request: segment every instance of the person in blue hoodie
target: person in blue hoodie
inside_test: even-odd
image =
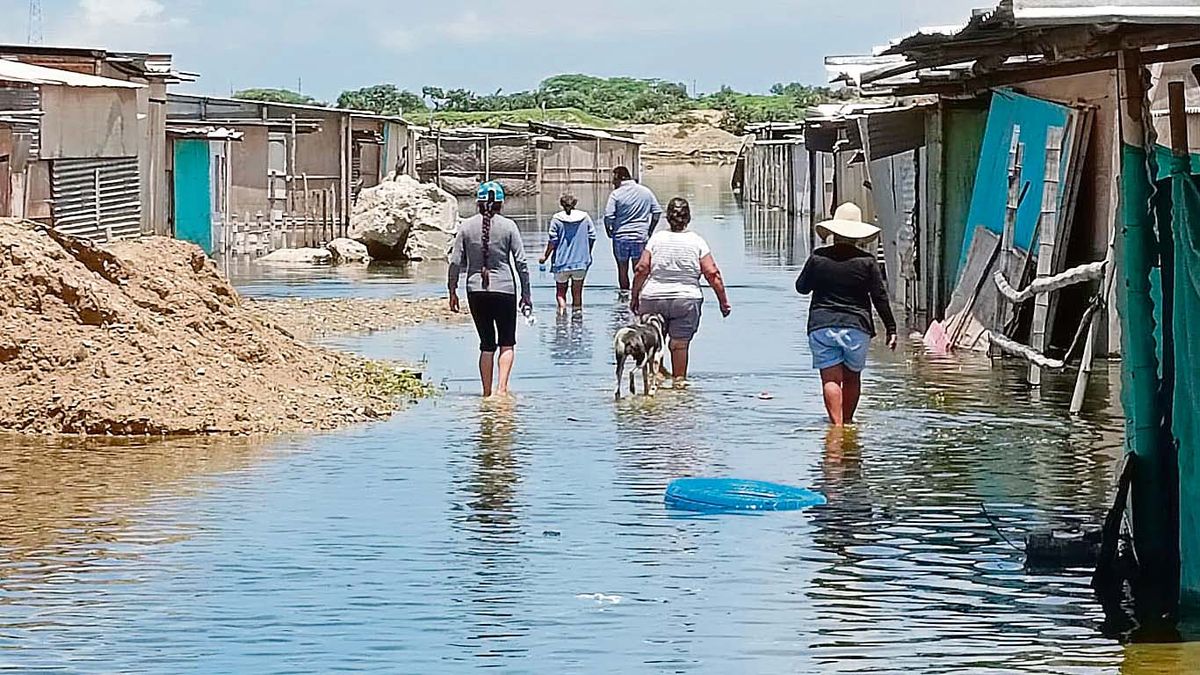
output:
[[[557,288],[557,302],[559,314],[565,313],[567,308],[567,291],[570,286],[574,311],[581,311],[583,306],[583,290],[586,277],[592,263],[592,252],[597,235],[593,220],[587,212],[577,209],[577,198],[568,194],[559,199],[563,210],[553,216],[550,224],[547,248],[538,262],[543,265],[552,258],[551,271],[555,276]]]

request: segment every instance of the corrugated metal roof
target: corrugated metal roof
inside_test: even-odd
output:
[[[28,64],[10,60],[0,59],[0,80],[30,84],[81,87],[135,89],[143,88],[144,85],[118,80]]]
[[[205,126],[182,126],[170,123],[167,128],[167,133],[174,136],[193,138],[203,138],[209,140],[223,140],[242,141],[245,132],[225,127]]]
[[[1025,25],[1052,24],[1130,23],[1200,23],[1200,3],[1195,0],[1012,0],[1014,17],[1017,23]]]

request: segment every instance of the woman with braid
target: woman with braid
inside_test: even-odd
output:
[[[502,186],[494,181],[480,185],[477,195],[478,214],[460,224],[451,250],[448,283],[450,309],[457,314],[461,309],[457,291],[460,278],[464,270],[467,276],[467,302],[480,339],[479,367],[484,397],[508,395],[510,378],[515,360],[517,314],[518,309],[517,284],[519,279],[521,293],[520,302],[522,311],[532,311],[530,278],[521,236],[515,222],[500,215],[505,196]],[[498,349],[499,383],[493,388]]]

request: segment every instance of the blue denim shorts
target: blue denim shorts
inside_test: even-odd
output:
[[[618,238],[613,240],[613,244],[614,256],[618,262],[622,262],[631,260],[635,262],[639,261],[645,250],[646,242],[638,239],[622,239]]]
[[[862,372],[866,366],[871,336],[862,330],[851,328],[824,328],[809,334],[809,343],[813,358],[813,368],[820,370],[841,365],[854,372]]]

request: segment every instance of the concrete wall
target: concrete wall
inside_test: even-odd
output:
[[[241,142],[232,144],[230,163],[231,180],[230,207],[232,214],[242,218],[248,216],[253,218],[257,212],[269,217],[268,182],[268,130],[264,127],[243,127],[244,137]]]
[[[297,166],[290,168],[293,175],[307,174],[311,176],[341,176],[342,158],[342,122],[347,116],[343,113],[314,114],[310,118],[321,119],[321,128],[319,132],[299,135],[295,154]]]
[[[138,90],[82,87],[43,86],[41,90],[43,115],[41,124],[42,136],[39,156],[43,159],[136,157],[140,154],[144,136],[138,124]]]

